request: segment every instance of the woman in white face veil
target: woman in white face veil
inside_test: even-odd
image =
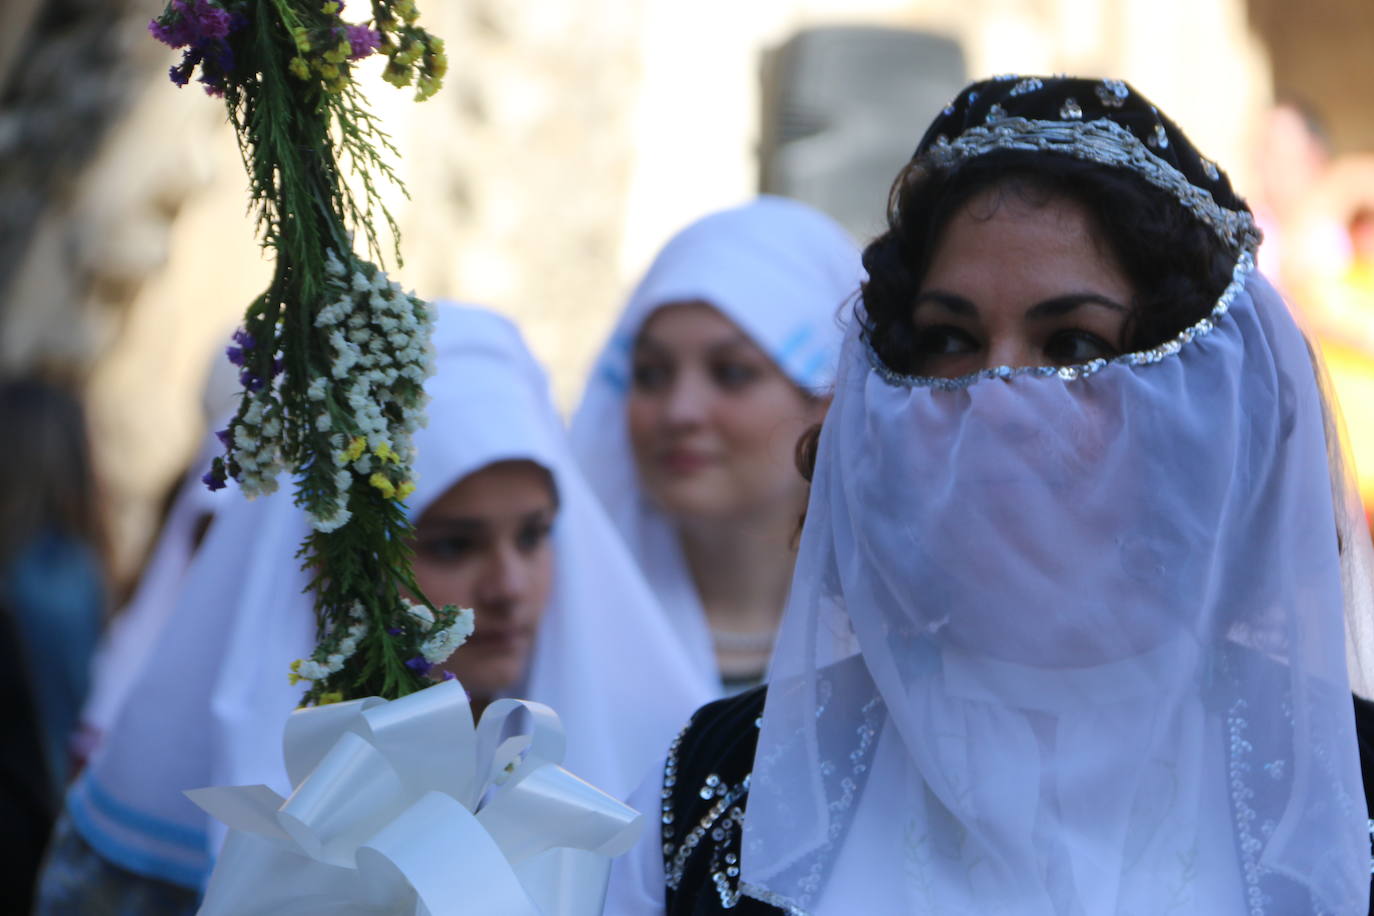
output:
[[[451,590],[431,597],[441,603],[463,597],[477,608],[477,634],[450,661],[478,706],[503,693],[546,702],[560,714],[568,735],[566,767],[594,784],[622,797],[634,787],[689,712],[713,694],[694,670],[623,545],[574,466],[542,372],[509,321],[481,310],[439,303],[434,339],[436,374],[428,383],[428,427],[416,432],[417,489],[406,502],[418,524],[416,578]],[[308,655],[314,644],[314,615],[296,553],[308,523],[288,493],[223,505],[186,577],[177,607],[101,748],[68,798],[67,848],[78,837],[107,864],[103,871],[60,860],[50,864],[44,890],[45,912],[64,912],[63,881],[99,873],[112,889],[129,883],[109,880],[111,865],[132,881],[145,878],[195,891],[207,875],[224,830],[182,796],[182,790],[211,785],[267,784],[281,793],[290,790],[281,756],[281,728],[302,694],[286,680],[290,662]],[[504,571],[483,584],[463,570],[464,557],[487,548],[507,554]],[[521,493],[522,508],[482,506],[496,492]],[[522,631],[539,621],[532,650]],[[476,492],[464,485],[486,475]]]
[[[704,676],[722,680],[728,692],[756,683],[762,677],[791,575],[796,521],[805,503],[805,489],[792,459],[798,436],[821,419],[839,348],[838,310],[857,290],[862,274],[854,242],[828,217],[801,203],[766,195],[746,205],[710,215],[685,228],[665,245],[632,295],[594,369],[572,426],[573,449],[589,481],[628,543]]]
[[[1225,176],[1144,98],[1118,81],[1015,77],[970,85],[934,122],[893,191],[888,230],[864,251],[869,278],[849,326],[832,405],[820,438],[805,529],[768,688],[705,707],[672,747],[664,770],[662,835],[638,848],[614,880],[611,913],[1015,914],[1019,916],[1365,914],[1369,908],[1370,848],[1350,694],[1368,690],[1369,535],[1345,473],[1310,349],[1279,298],[1253,268],[1258,232]]]

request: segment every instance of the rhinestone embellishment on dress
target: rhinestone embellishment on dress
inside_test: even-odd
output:
[[[1096,93],[1103,106],[1110,108],[1121,108],[1129,96],[1129,89],[1123,81],[1112,79],[1103,80],[1096,89]]]

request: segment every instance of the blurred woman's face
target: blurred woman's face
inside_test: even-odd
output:
[[[551,478],[547,470],[527,460],[494,463],[462,479],[430,504],[416,522],[413,569],[417,585],[435,605],[451,604],[475,609],[475,633],[440,668],[453,673],[474,697],[490,697],[517,685],[524,677],[539,623],[551,593],[554,560],[550,534],[558,510]]]
[[[992,188],[977,195],[954,215],[941,235],[910,315],[915,333],[916,372],[921,375],[952,378],[988,368],[1071,365],[1122,354],[1135,291],[1081,204],[1061,196],[1031,197],[1015,188]]]
[[[628,400],[628,428],[640,479],[648,494],[661,509],[673,517],[723,520],[741,518],[785,506],[789,512],[803,497],[804,483],[795,469],[793,454],[800,435],[823,418],[824,402],[806,396],[742,330],[712,306],[701,301],[668,304],[654,312],[645,323],[633,348],[633,384]]]

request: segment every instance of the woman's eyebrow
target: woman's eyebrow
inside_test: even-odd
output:
[[[916,299],[912,306],[913,310],[925,304],[937,304],[951,311],[964,316],[975,317],[978,313],[977,307],[968,299],[942,290],[935,289],[923,291],[917,295]]]
[[[742,348],[757,350],[758,348],[748,336],[741,332],[729,338],[722,339],[711,343],[704,349],[708,355],[718,355]]]
[[[1055,297],[1038,303],[1027,310],[1026,317],[1033,320],[1041,320],[1061,316],[1085,305],[1094,305],[1125,313],[1131,312],[1129,307],[1101,294],[1089,292],[1078,292]]]
[[[480,534],[489,527],[485,519],[474,517],[446,516],[423,519],[416,527],[418,533],[429,535],[438,534]]]

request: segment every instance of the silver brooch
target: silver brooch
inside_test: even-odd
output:
[[[1070,97],[1062,104],[1059,114],[1062,120],[1080,120],[1083,115],[1082,109],[1078,102],[1074,98]]]
[[[1042,89],[1044,84],[1039,78],[1031,77],[1020,81],[1009,91],[1009,97],[1015,97],[1033,92]]]
[[[984,122],[990,124],[1003,120],[1006,116],[1006,110],[999,104],[994,103],[989,109]]]
[[[1166,149],[1169,145],[1169,140],[1166,131],[1162,124],[1156,124],[1154,130],[1153,134],[1147,141],[1150,146],[1157,149]]]

